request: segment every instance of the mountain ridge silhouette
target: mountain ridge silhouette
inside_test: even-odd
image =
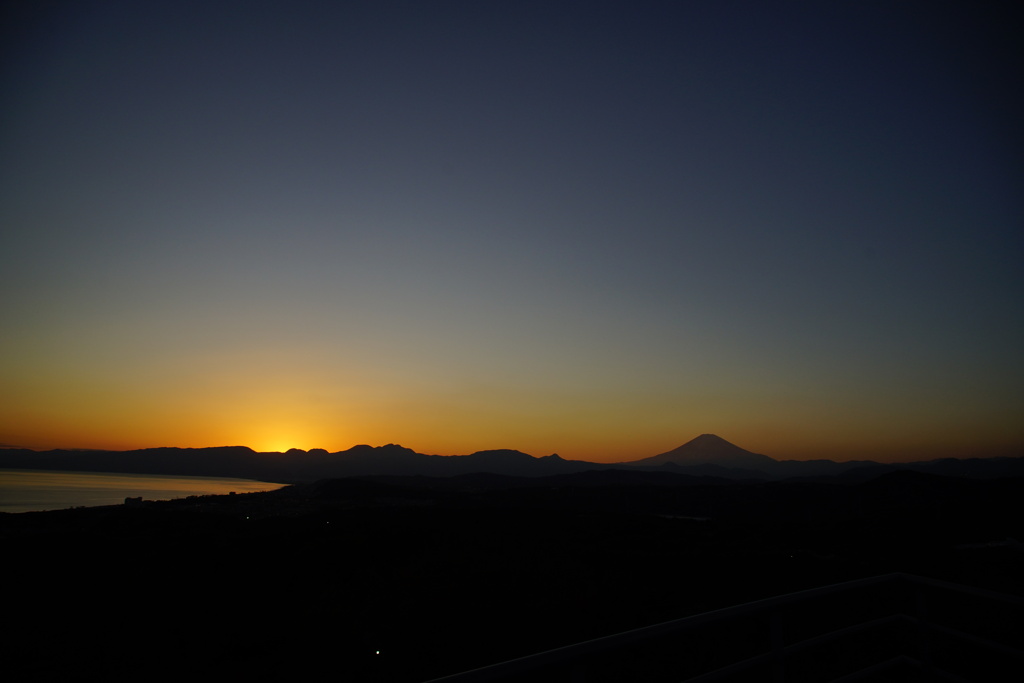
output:
[[[840,478],[845,481],[859,481],[889,471],[905,469],[958,476],[988,477],[1024,474],[1024,458],[944,458],[907,463],[883,463],[867,460],[838,462],[824,459],[805,461],[779,460],[741,448],[716,435],[703,434],[670,451],[632,461],[609,463],[567,460],[556,454],[538,457],[513,449],[486,449],[466,455],[427,455],[397,444],[378,446],[359,444],[342,451],[291,449],[285,452],[258,452],[244,445],[201,448],[160,447],[125,451],[0,449],[0,468],[134,473],[141,474],[243,478],[284,483],[310,482],[321,479],[360,476],[422,476],[445,477],[479,473],[521,477],[549,476],[595,470],[639,470],[738,480],[763,480]]]
[[[714,434],[703,434],[672,450],[647,458],[631,462],[633,466],[658,465],[673,463],[680,465],[713,465],[745,469],[769,471],[771,467],[779,462],[771,457],[751,452],[733,444]]]

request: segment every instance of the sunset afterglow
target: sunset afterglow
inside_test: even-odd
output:
[[[779,459],[1018,455],[1024,446],[1024,247],[1019,121],[1005,94],[1018,88],[999,41],[966,19],[922,18],[910,7],[870,8],[843,2],[780,10],[755,2],[739,13],[711,3],[598,3],[599,7],[506,3],[476,7],[411,3],[388,11],[374,3],[273,2],[258,11],[221,3],[158,3],[153,15],[116,1],[29,16],[7,49],[0,162],[0,386],[0,444],[37,449],[244,445],[264,452],[398,443],[422,453],[451,455],[495,448],[605,462],[649,457],[706,432]]]
[[[996,680],[1021,666],[1024,592],[1024,67],[1018,5],[1006,2],[817,0],[25,0],[0,4],[0,543],[10,604],[5,604],[4,681],[317,681],[330,671],[347,681],[533,680],[698,681],[726,673],[748,679]]]

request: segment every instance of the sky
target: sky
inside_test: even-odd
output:
[[[651,456],[708,432],[771,457],[896,460],[1024,454],[1024,145],[1020,102],[1021,60],[1008,4],[962,2],[407,2],[84,0],[9,4],[0,51],[0,444],[38,449],[242,445],[265,451],[399,443],[425,454],[464,454],[495,447],[609,463]]]

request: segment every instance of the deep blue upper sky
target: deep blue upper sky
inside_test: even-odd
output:
[[[5,23],[0,121],[0,381],[17,403],[0,418],[0,442],[34,446],[279,445],[336,449],[395,440],[423,452],[453,453],[500,446],[591,460],[652,455],[708,431],[774,457],[897,457],[947,451],[1010,452],[1024,445],[1024,306],[1020,58],[1010,14],[997,4],[822,2],[176,2],[24,2]]]

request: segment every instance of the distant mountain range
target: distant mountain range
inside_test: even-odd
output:
[[[334,454],[320,448],[307,451],[295,449],[282,453],[259,453],[247,447],[177,448],[157,448],[126,451],[57,450],[39,452],[25,449],[0,449],[0,468],[107,472],[241,478],[287,483],[360,476],[420,476],[443,477],[478,473],[522,477],[552,476],[599,470],[634,470],[728,480],[767,480],[839,478],[850,481],[862,481],[890,471],[907,470],[946,475],[977,477],[1024,476],[1024,458],[949,458],[909,463],[886,464],[869,461],[781,461],[745,450],[713,434],[703,434],[671,451],[634,461],[608,464],[563,459],[556,454],[538,458],[515,450],[485,450],[466,455],[425,455],[395,444],[376,447],[361,445]]]
[[[839,462],[823,459],[802,461],[792,460],[777,460],[768,456],[748,451],[712,434],[703,434],[675,449],[658,455],[616,466],[655,468],[693,475],[712,476],[734,479],[761,479],[765,480],[839,478],[851,481],[863,481],[891,471],[906,470],[955,476],[967,476],[981,478],[1024,475],[1024,458],[950,458],[904,463],[880,463],[868,460],[860,460]]]

